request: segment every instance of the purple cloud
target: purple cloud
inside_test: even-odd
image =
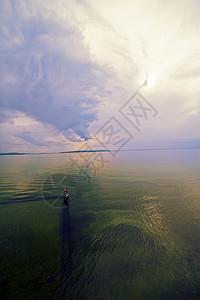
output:
[[[105,80],[105,71],[91,61],[88,51],[84,45],[82,35],[78,29],[60,21],[42,5],[37,2],[34,6],[22,1],[20,5],[15,2],[10,1],[1,3],[1,16],[0,36],[1,50],[0,59],[1,67],[0,72],[1,110],[21,111],[44,124],[49,124],[53,125],[64,134],[66,138],[72,141],[80,141],[87,140],[90,136],[88,130],[89,122],[96,120],[96,107],[98,103],[98,95],[106,93],[102,88]],[[27,133],[23,138],[27,138]]]

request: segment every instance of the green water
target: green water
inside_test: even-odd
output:
[[[82,172],[85,165],[81,165],[80,154],[68,154],[5,156],[0,157],[1,174],[0,183],[0,291],[1,299],[200,299],[200,293],[200,164],[200,150],[174,150],[165,151],[120,152],[114,160],[109,157],[109,153],[105,154],[109,161],[100,169],[95,172],[92,166],[87,167],[87,174]],[[70,195],[70,206],[63,205],[63,190],[67,184]],[[79,166],[72,165],[70,157],[79,161]]]

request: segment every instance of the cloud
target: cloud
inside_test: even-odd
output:
[[[65,133],[66,138],[72,141],[78,141],[87,140],[90,136],[88,129],[89,123],[95,120],[97,116],[96,108],[99,101],[98,94],[103,94],[103,83],[108,75],[104,69],[91,61],[88,51],[84,44],[83,37],[80,31],[66,20],[62,22],[57,18],[55,14],[39,1],[34,1],[34,4],[29,1],[6,1],[1,3],[1,26],[0,37],[1,49],[0,60],[1,66],[0,73],[1,107],[3,110],[20,111],[44,124],[49,124],[54,125],[57,130]],[[27,140],[28,133],[20,136]]]
[[[21,112],[17,111],[12,112],[10,111],[4,111],[4,118],[0,127],[1,143],[0,148],[0,152],[6,152],[10,151],[13,152],[17,151],[26,152],[47,152],[45,151],[51,152],[60,151],[60,149],[67,149],[70,147],[70,143],[65,138],[53,125],[44,124],[32,118]]]
[[[70,140],[75,148],[79,142],[87,140],[95,145],[95,141],[90,139],[95,133],[111,116],[115,116],[129,130],[133,130],[119,114],[119,108],[139,89],[142,94],[159,112],[154,121],[148,121],[139,138],[142,142],[154,138],[160,140],[167,138],[175,139],[183,136],[188,137],[198,138],[199,134],[197,129],[199,105],[199,76],[200,58],[199,49],[200,45],[199,38],[200,31],[198,11],[200,7],[200,3],[194,0],[168,1],[164,5],[162,0],[144,1],[117,0],[103,1],[67,1],[63,0],[53,1],[26,1],[22,0],[14,1],[0,1],[0,41],[1,45],[0,60],[1,65],[0,74],[0,81],[2,121],[6,126],[18,117],[8,118],[4,111],[10,111],[13,115],[23,112],[23,123],[27,119],[38,122],[37,130],[32,130],[30,125],[18,128],[17,132],[13,129],[13,143],[22,142],[29,147],[51,147],[55,149],[56,144],[61,147],[70,146],[66,143]],[[195,119],[189,116],[195,112]],[[65,139],[66,145],[62,140],[61,135]]]
[[[22,132],[21,132],[17,134],[13,135],[16,137],[19,137],[20,138],[24,141],[29,143],[33,145],[39,146],[43,146],[44,144],[45,143],[40,143],[35,137],[31,136],[31,132],[29,131],[24,131]]]
[[[82,135],[83,137],[83,133],[82,132],[81,134],[79,130],[77,133],[71,128],[69,129],[64,131],[64,135],[66,138],[67,139],[68,139],[73,142],[78,142],[76,141],[80,142],[78,141],[82,142],[88,140],[89,138],[84,137],[83,139]]]

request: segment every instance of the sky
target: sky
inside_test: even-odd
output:
[[[46,0],[42,1],[36,0],[0,0],[0,108],[0,135],[1,141],[0,152],[49,152],[79,150],[87,144],[93,149],[130,149],[172,146],[200,146],[200,18],[200,0],[154,0],[148,1],[122,0],[90,0],[86,1]],[[108,133],[112,130],[112,137]]]

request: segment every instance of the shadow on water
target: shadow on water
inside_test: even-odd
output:
[[[61,246],[61,276],[62,292],[62,296],[67,295],[69,299],[73,296],[70,295],[70,290],[72,278],[73,265],[72,246],[72,237],[71,224],[70,207],[69,203],[67,204],[63,203],[63,208],[61,214],[62,214],[61,219],[61,235],[62,239]]]
[[[61,212],[61,221],[60,225],[61,245],[60,268],[60,275],[61,283],[59,295],[61,296],[61,299],[85,299],[88,292],[87,289],[88,285],[95,280],[94,271],[98,259],[98,255],[96,255],[96,249],[93,249],[91,238],[84,236],[81,230],[82,226],[86,219],[83,219],[79,216],[71,216],[70,209],[70,204],[63,204],[63,208]],[[88,217],[90,223],[90,216],[86,216]]]
[[[27,199],[19,200],[17,199],[16,201],[15,199],[10,201],[8,200],[9,201],[4,201],[0,202],[0,205],[13,204],[27,203],[36,202],[41,202],[44,200],[42,199],[33,199],[33,200],[28,198]]]

